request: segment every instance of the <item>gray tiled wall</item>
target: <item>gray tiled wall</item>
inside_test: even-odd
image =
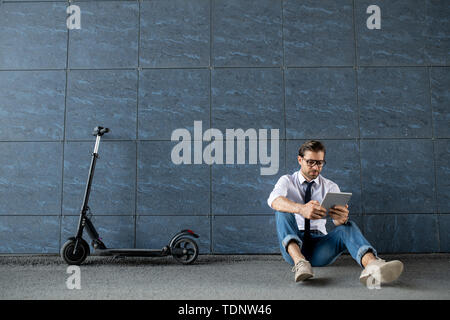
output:
[[[350,214],[379,252],[449,252],[450,204],[450,0],[201,0],[71,1],[81,8],[81,30],[67,30],[66,23],[68,1],[0,1],[0,253],[56,253],[66,238],[74,233],[94,140],[90,133],[96,125],[109,126],[113,131],[103,139],[90,203],[98,231],[109,245],[121,247],[157,247],[165,245],[173,234],[183,228],[191,228],[200,234],[200,253],[278,253],[273,212],[265,202],[279,176],[299,170],[296,160],[298,147],[308,138],[322,139],[327,145],[327,165],[322,174],[337,182],[342,190],[353,192]],[[216,164],[176,165],[171,162],[171,132],[178,128],[186,128],[192,133],[195,120],[201,120],[203,129],[216,128],[224,132],[228,128],[280,129],[280,167],[276,175],[260,176],[260,165]],[[381,8],[381,31],[366,28],[367,7],[373,3]]]

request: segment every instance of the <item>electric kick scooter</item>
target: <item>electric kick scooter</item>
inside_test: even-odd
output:
[[[101,138],[104,134],[109,132],[109,129],[99,126],[94,129],[93,135],[96,136],[96,140],[90,166],[89,173],[80,214],[76,236],[69,238],[60,251],[61,256],[68,265],[81,265],[90,253],[90,248],[88,244],[82,237],[85,228],[92,241],[91,244],[97,254],[104,256],[123,256],[146,257],[161,257],[171,255],[179,262],[183,264],[192,264],[197,258],[199,253],[197,243],[193,238],[200,237],[191,230],[183,230],[172,237],[169,244],[160,249],[117,249],[107,248],[99,236],[92,222],[87,215],[90,210],[88,203],[96,162],[99,156],[98,151]]]

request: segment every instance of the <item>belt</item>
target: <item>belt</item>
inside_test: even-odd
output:
[[[310,230],[310,234],[318,234],[323,235],[323,233],[319,230],[318,230],[312,229],[314,230]],[[305,232],[305,230],[300,230],[301,232]]]

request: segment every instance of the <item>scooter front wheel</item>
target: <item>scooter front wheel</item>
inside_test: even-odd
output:
[[[197,258],[199,252],[197,244],[193,239],[187,237],[183,237],[178,239],[173,246],[172,250],[172,254],[175,259],[179,262],[183,264],[190,264],[194,262]]]
[[[68,240],[62,247],[60,252],[61,256],[66,263],[70,265],[79,265],[84,262],[89,253],[89,247],[87,243],[82,239],[78,242],[78,246],[76,252],[75,249],[76,240]]]

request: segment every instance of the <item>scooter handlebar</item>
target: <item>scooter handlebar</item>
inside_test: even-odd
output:
[[[110,129],[109,128],[105,128],[100,126],[98,126],[94,128],[93,135],[96,136],[101,136],[105,134],[106,133],[110,132]]]

